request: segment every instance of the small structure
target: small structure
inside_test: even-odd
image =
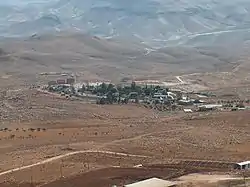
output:
[[[144,166],[141,164],[137,165],[135,165],[134,168],[140,168]]]
[[[59,79],[55,82],[57,82],[57,84],[66,84],[66,80],[64,79]]]
[[[176,186],[176,183],[171,181],[168,181],[157,178],[151,178],[149,179],[135,183],[123,186],[126,187],[171,187]]]
[[[193,113],[192,109],[183,109],[185,113]]]
[[[203,105],[199,106],[199,111],[210,111],[217,110],[217,109],[222,107],[222,105],[213,104],[209,104],[207,105]]]
[[[66,83],[71,85],[75,83],[75,79],[73,78],[67,78],[66,81]]]
[[[129,93],[129,97],[128,95],[129,99],[137,99],[138,97],[138,92],[133,92]]]
[[[244,107],[245,108],[241,107],[243,108],[238,108],[239,111],[243,111],[247,109]]]
[[[181,105],[190,106],[188,105],[193,105],[193,102],[190,100],[186,100],[182,99],[178,101],[178,104]]]
[[[198,104],[205,103],[205,101],[197,99],[194,99],[193,102],[194,104]]]
[[[197,97],[202,98],[207,98],[207,96],[205,95],[197,94],[196,93]]]
[[[236,163],[234,167],[234,169],[245,170],[250,170],[250,161],[243,161],[245,162]]]
[[[154,94],[152,98],[157,99],[162,99],[160,98],[164,99],[167,99],[168,97],[168,95],[159,94],[155,94],[155,96]]]
[[[48,84],[49,86],[53,86],[57,84],[57,82],[55,81],[49,81]]]

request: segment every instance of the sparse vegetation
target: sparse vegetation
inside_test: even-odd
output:
[[[11,134],[13,135],[9,135],[11,136],[8,138],[13,139],[15,138],[15,135]]]
[[[3,48],[0,48],[0,57],[4,55],[6,55],[6,53]]]
[[[164,2],[165,6],[159,1],[111,1],[116,5],[105,4],[96,6],[91,2],[87,3],[90,7],[83,5],[81,0],[68,1],[58,0],[42,7],[43,11],[37,11],[43,4],[44,0],[40,3],[32,2],[31,9],[24,7],[26,3],[8,8],[4,7],[1,22],[10,21],[1,25],[1,33],[22,35],[26,30],[35,29],[37,24],[40,31],[24,38],[2,39],[0,46],[0,187],[26,186],[55,187],[73,186],[108,187],[114,184],[119,186],[152,177],[157,177],[178,181],[178,177],[190,173],[224,173],[238,177],[240,172],[231,168],[235,162],[249,160],[250,150],[250,122],[249,113],[250,105],[249,42],[248,24],[250,12],[247,0],[242,5],[233,7],[232,1],[221,1],[217,0],[212,3],[177,1],[173,3]],[[110,31],[117,36],[110,39],[84,34],[74,34],[59,32],[50,32],[50,28],[58,30],[73,25],[62,23],[75,19],[73,26],[77,29],[94,30],[96,34],[106,26],[105,33]],[[230,186],[243,187],[248,186],[240,181],[219,183],[218,186]],[[196,184],[192,182],[182,186],[217,186],[212,183]],[[93,19],[88,14],[95,15],[100,13],[106,16]],[[49,33],[42,36],[44,22]],[[159,42],[167,43],[166,47],[153,46]],[[127,36],[132,35],[137,40],[131,42]],[[46,14],[61,14],[60,18],[54,17]],[[12,30],[21,26],[21,32]],[[171,27],[175,23],[182,28]],[[121,39],[122,33],[126,35],[125,40]],[[30,10],[29,16],[22,14]],[[233,36],[229,40],[224,36]],[[75,6],[78,1],[82,6]],[[143,33],[133,32],[133,28],[138,31]],[[200,13],[206,15],[199,18]],[[154,32],[155,28],[162,31]],[[164,11],[166,7],[172,10]],[[130,9],[128,16],[126,9]]]

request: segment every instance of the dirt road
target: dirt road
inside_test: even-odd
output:
[[[85,150],[83,151],[77,151],[68,153],[50,158],[33,164],[16,168],[6,171],[0,173],[0,176],[8,174],[14,172],[30,168],[35,166],[44,164],[58,160],[70,156],[83,153],[96,153],[111,154],[119,156],[135,157],[146,158],[149,156],[141,155],[127,154],[123,153],[106,151],[92,150]],[[100,149],[104,146],[106,146],[112,143],[112,144],[130,140],[135,140],[146,136],[159,134],[171,132],[181,131],[185,130],[189,130],[193,128],[194,127],[187,127],[185,128],[177,129],[159,132],[156,132],[144,134],[130,138],[118,140],[113,141],[109,143],[107,143],[100,147],[98,148]]]
[[[185,83],[181,78],[180,76],[176,76],[176,78],[181,84],[185,84]]]
[[[109,142],[103,145],[105,146],[117,143],[120,143],[126,141],[138,140],[138,139],[149,136],[156,135],[164,134],[174,132],[180,132],[190,130],[194,128],[195,127],[190,126],[192,127],[188,127],[176,129],[163,131],[157,132],[152,132],[139,135],[134,137],[126,138],[118,140],[115,140],[111,142]]]
[[[58,160],[62,159],[63,158],[78,154],[87,153],[97,153],[108,154],[120,156],[131,157],[147,158],[147,156],[139,155],[128,154],[115,152],[105,151],[90,150],[86,150],[84,151],[78,151],[72,152],[57,156],[41,161],[30,165],[20,167],[5,171],[0,173],[0,177],[1,176],[14,172],[23,170],[36,166],[44,164]]]

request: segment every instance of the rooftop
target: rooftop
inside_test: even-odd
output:
[[[126,187],[168,187],[176,185],[176,183],[171,181],[168,181],[156,178],[151,178],[149,179],[135,183],[127,185],[124,186]]]
[[[209,105],[204,105],[198,106],[201,108],[213,108],[222,107],[222,105],[214,104],[207,104]]]
[[[243,161],[245,162],[236,163],[239,165],[245,165],[250,164],[250,161]]]
[[[186,111],[188,113],[189,112],[193,112],[192,109],[183,109],[185,113]]]

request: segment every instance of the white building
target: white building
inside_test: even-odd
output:
[[[218,109],[222,107],[222,105],[212,104],[206,104],[208,105],[203,105],[199,106],[199,110],[202,111],[209,111]]]
[[[123,186],[125,187],[171,187],[176,186],[176,183],[171,181],[168,181],[157,178],[152,178],[138,182],[131,184]]]
[[[235,169],[244,170],[250,170],[250,161],[243,161],[245,162],[236,163],[235,165]]]
[[[192,109],[183,109],[185,113],[193,113]]]

